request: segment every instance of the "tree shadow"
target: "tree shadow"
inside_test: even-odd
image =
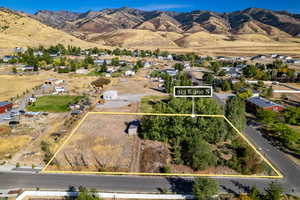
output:
[[[171,192],[179,194],[190,194],[192,193],[193,181],[189,179],[179,178],[169,177],[171,178],[166,178],[169,183],[171,186],[170,188]]]
[[[69,200],[75,200],[77,196],[78,195],[77,190],[75,186],[72,186],[70,185],[67,190],[68,195],[67,195],[66,199]]]

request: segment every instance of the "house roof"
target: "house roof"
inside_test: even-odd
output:
[[[253,97],[248,99],[247,100],[247,101],[256,105],[261,108],[272,107],[272,106],[276,106],[285,107],[281,105],[266,99],[261,97]]]
[[[4,101],[2,102],[0,102],[0,107],[5,106],[11,104],[10,102]]]

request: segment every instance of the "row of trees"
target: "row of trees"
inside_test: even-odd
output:
[[[274,139],[279,142],[283,147],[300,155],[300,137],[299,133],[288,125],[288,124],[295,125],[299,125],[300,114],[300,108],[297,108],[289,107],[282,113],[278,113],[273,111],[265,110],[259,110],[256,115],[260,121],[263,125],[263,131],[270,137]]]
[[[295,74],[295,70],[293,69],[288,68],[288,66],[281,61],[273,61],[275,62],[264,65],[266,64],[263,64],[249,65],[243,69],[243,75],[248,78],[253,78],[257,80],[282,81],[287,82],[295,82],[300,80],[300,76]]]
[[[271,182],[268,186],[268,187],[264,189],[264,192],[260,192],[255,186],[250,188],[250,190],[248,194],[240,194],[238,199],[243,200],[280,200],[284,199],[284,196],[283,189],[279,183],[275,182]],[[218,183],[214,180],[209,178],[196,178],[193,185],[193,194],[197,200],[207,200],[214,199],[216,198],[212,198],[219,193],[219,187]]]

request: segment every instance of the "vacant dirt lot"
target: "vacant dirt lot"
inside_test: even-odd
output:
[[[57,155],[55,160],[57,164],[48,168],[48,169],[71,170],[100,171],[130,171],[131,167],[131,164],[134,160],[132,156],[134,151],[135,136],[127,136],[126,130],[128,123],[138,118],[137,116],[121,115],[114,115],[92,114],[94,115],[89,115],[64,148]]]

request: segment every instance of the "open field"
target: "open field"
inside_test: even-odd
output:
[[[133,151],[135,138],[127,135],[125,131],[128,123],[137,118],[134,116],[109,116],[89,115],[85,122],[80,127],[76,132],[70,141],[55,158],[55,166],[49,166],[49,169],[53,170],[96,171],[121,171],[128,172],[132,166],[133,158]]]
[[[45,80],[44,76],[36,75],[23,76],[13,75],[0,75],[0,101],[7,100],[8,100],[12,97],[16,97],[17,95],[21,95],[27,90],[29,90],[43,83],[44,79]]]
[[[162,100],[168,98],[167,96],[146,96],[141,99],[140,108],[140,112],[145,113],[149,113],[153,112],[153,105],[157,102]]]
[[[84,93],[91,89],[89,84],[96,79],[96,77],[90,76],[79,75],[71,73],[67,74],[59,74],[55,72],[49,71],[42,71],[37,74],[29,75],[0,75],[0,101],[8,100],[12,97],[16,97],[18,95],[22,95],[26,90],[30,90],[33,88],[42,84],[50,78],[64,80],[67,88],[70,95],[75,95]]]
[[[43,96],[36,99],[38,100],[26,108],[30,111],[35,111],[54,112],[65,112],[70,110],[68,106],[71,104],[74,104],[78,102],[82,97],[78,96],[60,95],[51,95],[47,96]]]
[[[0,160],[2,159],[9,158],[15,153],[23,147],[30,141],[31,137],[27,135],[26,136],[26,132],[13,133],[10,129],[10,128],[4,125],[3,124],[0,128]]]

